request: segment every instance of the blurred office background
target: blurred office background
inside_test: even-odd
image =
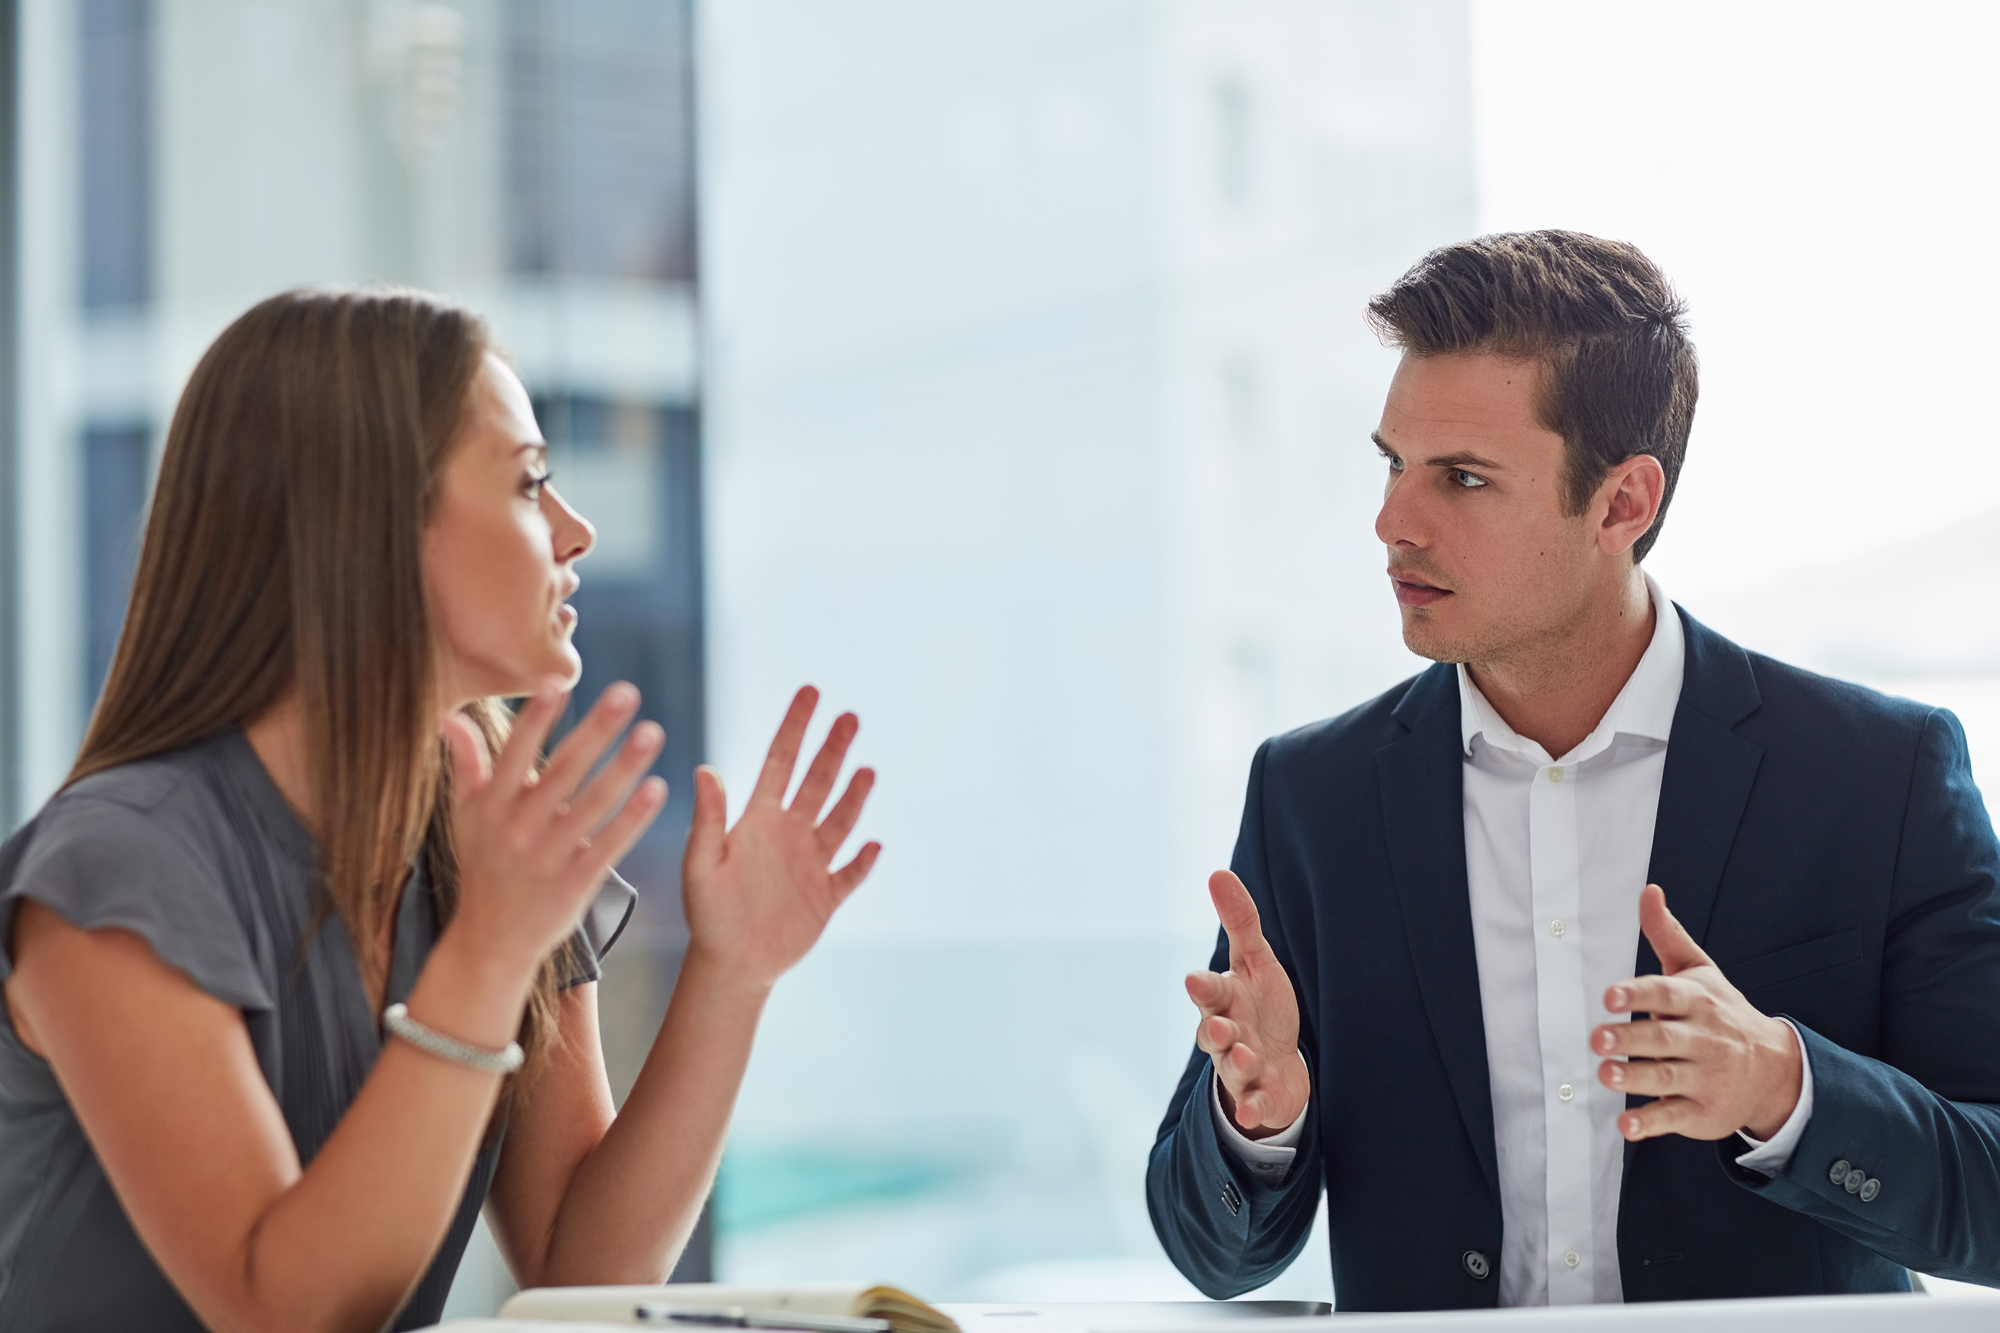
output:
[[[692,764],[716,762],[740,799],[791,690],[807,679],[865,719],[856,757],[883,774],[860,835],[887,843],[879,870],[771,1003],[710,1217],[682,1276],[894,1280],[939,1300],[1192,1296],[1153,1241],[1140,1190],[1145,1154],[1191,1035],[1179,975],[1205,960],[1213,932],[1202,879],[1228,858],[1247,761],[1261,737],[1346,708],[1409,673],[1370,526],[1383,475],[1367,437],[1394,362],[1361,325],[1361,304],[1430,246],[1487,229],[1567,225],[1637,241],[1690,298],[1706,382],[1689,465],[1652,568],[1693,612],[1758,648],[1960,710],[1984,773],[2000,782],[2000,518],[1985,381],[1999,354],[1997,11],[1981,4],[1588,3],[1584,0],[958,0],[0,0],[6,315],[0,429],[0,813],[11,827],[65,772],[116,637],[152,467],[179,385],[209,339],[255,299],[300,282],[405,281],[453,294],[487,313],[534,394],[562,489],[601,529],[579,599],[586,693],[629,677],[666,728],[675,804],[626,867],[645,899],[604,980],[607,1052],[621,1093],[637,1070],[684,945],[676,876]],[[489,1246],[468,1258],[453,1310],[489,1311],[508,1288]],[[1265,1295],[1326,1297],[1320,1241]]]

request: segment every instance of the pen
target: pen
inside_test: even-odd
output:
[[[796,1333],[890,1333],[891,1324],[885,1319],[770,1311],[754,1311],[739,1307],[684,1306],[647,1301],[635,1309],[636,1321],[643,1324],[679,1324],[710,1327],[779,1330],[790,1330]]]

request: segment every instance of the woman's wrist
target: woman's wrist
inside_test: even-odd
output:
[[[686,987],[736,999],[761,1007],[775,985],[775,978],[764,979],[738,961],[726,957],[697,939],[692,941],[682,961],[675,989]]]
[[[497,1049],[515,1038],[540,961],[492,948],[454,919],[439,938],[406,1002],[412,1017],[427,1026],[465,1043]]]

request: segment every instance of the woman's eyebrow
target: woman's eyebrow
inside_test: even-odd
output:
[[[516,447],[515,453],[528,452],[539,455],[539,461],[546,461],[548,447],[545,441],[529,441],[520,443]]]

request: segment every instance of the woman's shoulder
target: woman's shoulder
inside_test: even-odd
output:
[[[158,842],[178,845],[195,855],[229,800],[217,779],[227,766],[229,733],[217,733],[177,749],[99,770],[70,784],[50,799],[24,833],[32,831],[32,842],[46,851],[78,841]]]
[[[17,901],[32,898],[79,928],[122,927],[142,934],[165,960],[187,972],[209,992],[246,1007],[269,1005],[268,993],[253,943],[261,910],[252,866],[270,859],[250,854],[249,843],[268,840],[257,814],[230,779],[244,757],[232,752],[230,738],[256,761],[240,734],[230,731],[163,754],[109,768],[80,779],[55,796],[0,852],[0,929],[9,924]]]

